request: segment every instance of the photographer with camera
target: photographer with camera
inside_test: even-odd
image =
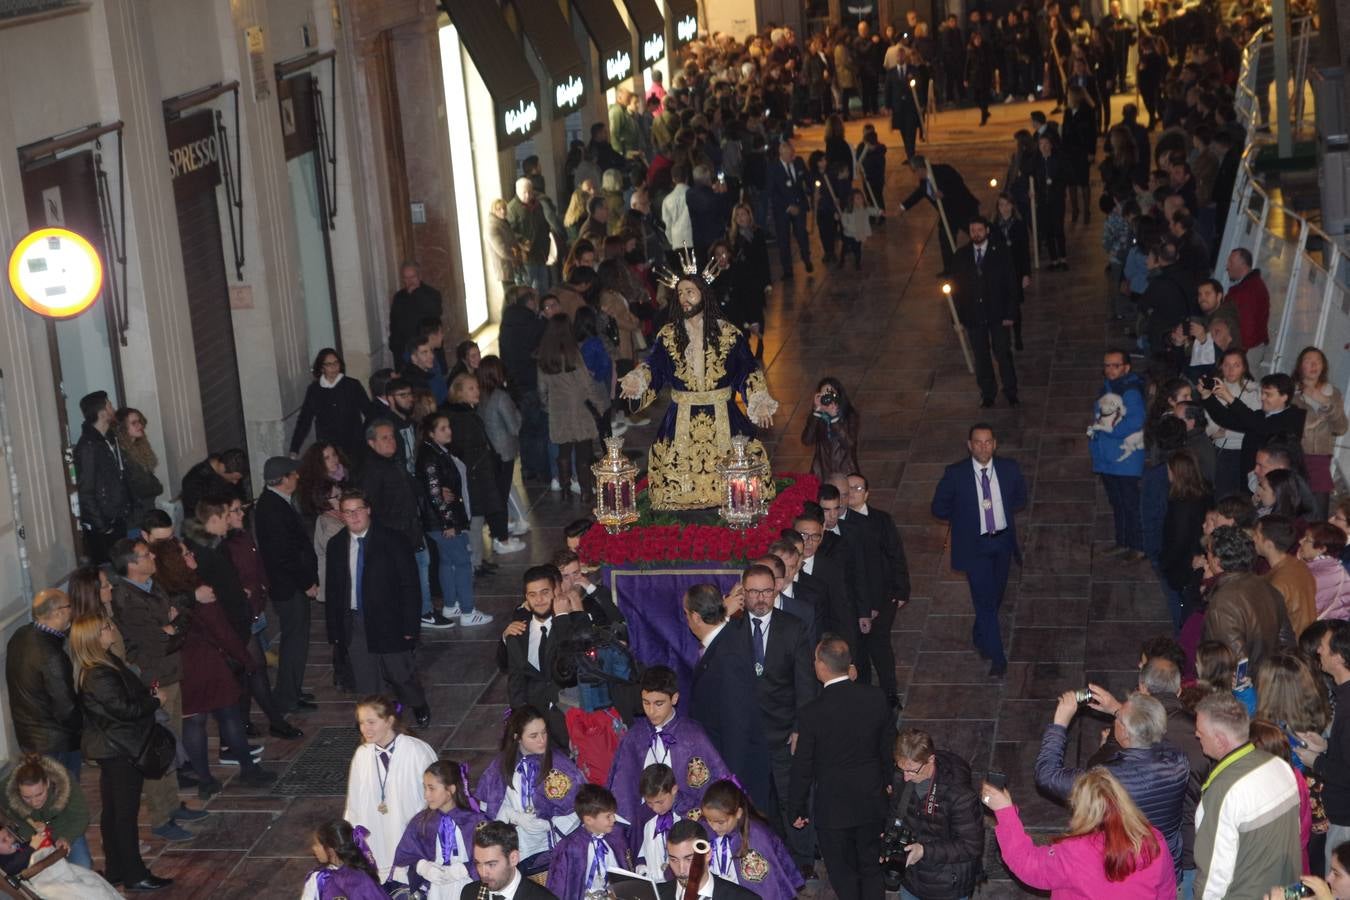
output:
[[[898,734],[894,749],[895,769],[891,789],[890,811],[883,843],[883,875],[888,891],[899,889],[901,900],[959,900],[970,896],[981,873],[984,844],[984,828],[978,793],[972,785],[970,764],[955,753],[936,750],[928,732],[909,727]]]
[[[1120,749],[1099,765],[1112,773],[1152,825],[1163,833],[1178,876],[1182,851],[1182,822],[1191,765],[1185,753],[1163,740],[1167,730],[1167,712],[1158,700],[1137,690],[1115,712],[1112,734]],[[1035,766],[1035,779],[1039,789],[1062,802],[1067,802],[1075,781],[1085,770],[1066,766],[1064,761],[1069,726],[1083,704],[1096,711],[1116,707],[1114,700],[1102,688],[1067,691],[1060,696],[1052,723],[1046,728]]]
[[[812,411],[804,426],[801,437],[802,443],[813,450],[811,472],[823,480],[831,473],[859,471],[857,448],[859,441],[860,417],[858,410],[850,401],[842,383],[833,376],[820,379],[812,399]]]

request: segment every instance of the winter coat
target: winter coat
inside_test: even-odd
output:
[[[811,472],[823,479],[834,473],[843,472],[855,472],[860,470],[857,454],[859,417],[856,413],[848,419],[828,423],[813,413],[807,419],[802,432],[801,439],[803,444],[813,449]]]
[[[515,282],[519,266],[515,253],[517,242],[510,222],[506,219],[493,215],[489,217],[487,234],[492,275],[495,280],[508,284]]]
[[[522,418],[519,410],[508,391],[499,388],[486,395],[477,408],[477,412],[483,422],[491,447],[502,461],[513,461],[519,456],[520,446],[519,436],[522,423]]]
[[[1049,891],[1051,900],[1172,900],[1176,895],[1176,878],[1163,836],[1154,828],[1153,835],[1159,849],[1147,866],[1139,868],[1123,881],[1113,882],[1107,879],[1104,866],[1104,838],[1097,833],[1064,839],[1049,845],[1036,846],[1027,834],[1014,805],[996,811],[997,826],[995,832],[1001,854],[1008,869],[1018,880],[1031,887]]]
[[[95,665],[85,672],[78,694],[85,723],[81,735],[81,753],[86,760],[117,758],[133,761],[144,746],[154,721],[159,702],[131,669],[114,655],[108,665]]]
[[[46,754],[64,753],[79,749],[81,720],[70,659],[65,654],[63,637],[39,629],[33,622],[19,627],[8,643],[5,668],[9,697],[9,709],[19,749]]]
[[[185,541],[196,557],[198,577],[202,583],[211,587],[222,609],[226,620],[242,642],[247,642],[251,634],[252,611],[239,574],[223,545],[223,540],[206,532],[194,518],[186,521],[183,531]]]
[[[466,532],[470,524],[464,501],[464,493],[459,471],[449,450],[441,447],[432,441],[424,440],[420,446],[417,459],[417,478],[420,490],[419,498],[423,529],[428,532],[439,532],[449,529]],[[443,492],[449,491],[449,500]],[[470,505],[474,501],[470,494]]]
[[[35,809],[23,801],[15,776],[17,765],[11,768],[5,776],[3,784],[3,803],[5,818],[12,825],[19,840],[25,842],[31,839],[35,832],[28,820],[34,820],[49,827],[53,838],[73,842],[84,835],[90,823],[90,814],[85,796],[79,784],[72,781],[66,768],[50,756],[42,756],[39,761],[44,771],[48,785],[47,799],[42,807]]]
[[[1322,396],[1313,396],[1311,402],[1298,385],[1291,403],[1307,412],[1302,437],[1302,447],[1305,455],[1329,455],[1334,453],[1335,438],[1346,433],[1350,426],[1344,410],[1344,402],[1340,390],[1329,383],[1321,386]]]
[[[1316,606],[1318,619],[1350,619],[1350,574],[1338,558],[1327,556],[1322,556],[1307,562],[1308,569],[1313,575],[1317,583]],[[14,691],[11,687],[11,698]]]
[[[155,508],[155,501],[164,491],[163,485],[153,470],[143,466],[122,447],[123,460],[126,468],[127,484],[132,500],[131,516],[135,520],[140,514]]]
[[[1164,523],[1160,565],[1163,576],[1172,590],[1183,591],[1192,578],[1192,557],[1196,553],[1209,501],[1205,498],[1183,500],[1168,498],[1166,517]]]
[[[359,476],[359,486],[366,493],[375,523],[397,530],[405,536],[415,550],[420,550],[424,545],[416,482],[396,457],[385,458],[368,448]]]
[[[1264,345],[1269,343],[1270,294],[1259,269],[1253,269],[1242,279],[1229,288],[1228,298],[1238,309],[1240,325],[1240,342],[1242,347],[1249,349]]]
[[[124,457],[112,433],[102,434],[91,424],[86,422],[82,427],[81,434],[74,451],[77,477],[80,521],[97,532],[106,532],[119,522],[124,524],[131,512],[132,503]]]
[[[1288,631],[1290,627],[1283,597],[1264,577],[1248,573],[1225,573],[1219,577],[1216,586],[1209,596],[1204,623],[1204,639],[1221,641],[1229,646],[1237,659],[1248,658],[1252,672],[1257,670],[1264,658],[1279,648],[1281,631]]]
[[[358,380],[344,375],[331,387],[324,387],[317,378],[307,387],[303,403],[297,418],[290,446],[290,453],[298,453],[303,445],[313,423],[316,442],[336,444],[352,459],[365,447],[364,418],[369,402],[366,392]],[[193,510],[187,510],[189,516]]]
[[[236,530],[229,533],[221,544],[237,574],[240,582],[245,591],[251,622],[263,613],[270,598],[270,585],[263,560],[252,534],[247,530]]]
[[[534,355],[546,326],[546,321],[526,306],[512,305],[503,308],[498,341],[501,358],[506,369],[508,382],[514,391],[524,392],[535,389],[537,376]]]
[[[184,715],[200,714],[236,705],[243,695],[243,688],[238,674],[253,667],[246,647],[227,615],[220,599],[215,602],[196,605],[183,643],[183,653],[190,663],[185,669],[182,685],[182,707]]]
[[[1159,565],[1163,550],[1163,534],[1166,523],[1169,483],[1165,463],[1146,464],[1140,480],[1140,524],[1142,545],[1141,549],[1152,563]]]
[[[123,578],[114,578],[111,604],[116,624],[124,640],[128,663],[138,669],[141,678],[147,686],[154,681],[166,686],[178,683],[181,677],[181,648],[186,620],[174,619],[180,632],[167,636],[162,629],[171,622],[168,611],[174,604],[162,587],[153,584],[149,592]],[[180,617],[185,611],[179,608]]]
[[[539,393],[549,418],[550,441],[558,444],[597,440],[598,434],[595,418],[585,404],[589,401],[598,411],[607,401],[603,394],[608,392],[591,378],[584,365],[579,364],[576,368],[558,373],[539,372]]]
[[[1136,373],[1130,372],[1117,379],[1103,381],[1094,412],[1095,419],[1090,438],[1090,449],[1094,474],[1137,477],[1142,474],[1145,457],[1142,439],[1142,431],[1146,416],[1143,379]],[[1119,417],[1103,418],[1103,398],[1110,393],[1124,402]]]
[[[955,753],[938,749],[930,803],[928,793],[919,796],[898,771],[893,775],[891,823],[903,817],[904,824],[924,850],[923,859],[906,869],[902,880],[906,890],[926,900],[953,900],[970,896],[982,871],[984,828],[980,800],[972,782],[970,765]]]
[[[467,492],[473,517],[493,515],[506,509],[505,500],[498,489],[497,474],[500,461],[492,447],[485,427],[475,408],[463,403],[455,403],[445,408],[452,430],[451,452],[466,465],[468,478]]]

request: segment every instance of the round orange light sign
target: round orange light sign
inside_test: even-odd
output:
[[[64,319],[78,315],[90,307],[100,294],[103,281],[103,262],[91,243],[81,235],[64,228],[43,228],[30,233],[21,240],[10,257],[8,270],[10,286],[22,304],[34,312],[47,318]]]

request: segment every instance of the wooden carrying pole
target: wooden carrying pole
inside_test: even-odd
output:
[[[911,77],[909,85],[915,105],[915,110],[919,123],[920,136],[923,141],[928,142],[927,129],[924,120],[924,107],[920,104],[917,89],[917,80]]]
[[[1028,179],[1031,220],[1031,239],[1033,258],[1033,268],[1039,271],[1040,265],[1038,231],[1035,180],[1034,176]]]
[[[968,371],[973,375],[975,371],[973,357],[973,353],[966,330],[959,320],[951,293],[952,289],[950,283],[944,283],[942,289],[952,320],[953,328],[957,335],[958,339]]]

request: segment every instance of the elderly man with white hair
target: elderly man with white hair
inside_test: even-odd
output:
[[[1100,764],[1115,776],[1153,826],[1163,833],[1179,877],[1182,848],[1181,826],[1190,766],[1185,754],[1163,740],[1167,727],[1167,712],[1158,700],[1142,692],[1133,692],[1116,713],[1111,733],[1120,748]],[[1068,691],[1060,696],[1053,721],[1045,730],[1035,766],[1035,778],[1038,788],[1063,803],[1067,800],[1075,780],[1084,770],[1065,765],[1064,759],[1070,725],[1082,704],[1092,699],[1091,691]]]
[[[548,266],[551,258],[557,256],[551,250],[551,235],[547,214],[530,178],[522,176],[515,182],[515,196],[508,205],[507,217],[516,238],[524,250],[524,262],[530,286],[540,293],[549,288]]]

